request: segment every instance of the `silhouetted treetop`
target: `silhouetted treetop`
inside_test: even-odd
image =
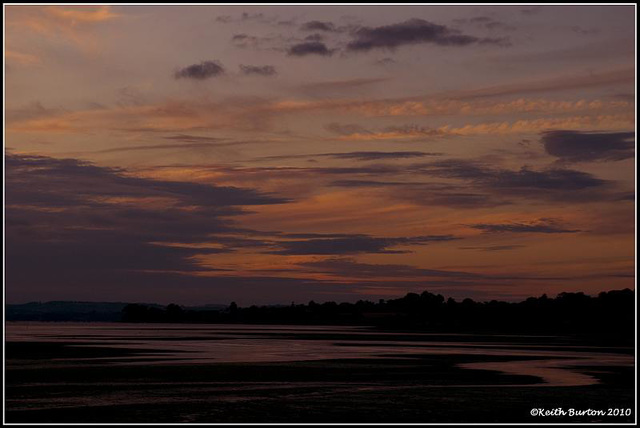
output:
[[[507,302],[494,300],[487,302],[477,302],[470,298],[464,298],[461,302],[425,291],[420,294],[410,293],[398,299],[381,299],[376,302],[360,300],[355,303],[318,302],[312,301],[305,305],[292,303],[288,306],[253,306],[241,308],[233,301],[226,310],[187,310],[173,303],[163,309],[137,304],[127,305],[122,312],[122,321],[132,322],[228,323],[369,325],[388,328],[421,329],[444,331],[488,331],[521,333],[526,332],[552,334],[589,332],[590,335],[600,336],[613,340],[628,340],[634,336],[635,320],[635,292],[629,289],[600,292],[595,298],[582,292],[563,292],[553,299],[544,294],[539,297],[530,297],[520,302]]]

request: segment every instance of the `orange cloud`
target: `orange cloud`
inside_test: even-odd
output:
[[[111,6],[100,6],[96,7],[88,6],[79,6],[72,8],[63,8],[55,6],[52,6],[45,9],[48,14],[55,16],[67,21],[72,25],[75,25],[80,22],[99,22],[109,20],[119,16],[111,11]]]
[[[23,65],[35,65],[41,62],[40,58],[34,55],[9,50],[5,50],[5,57],[8,62],[12,62]]]
[[[623,114],[619,115],[578,116],[558,118],[545,118],[530,120],[524,120],[470,124],[458,127],[447,125],[436,128],[412,127],[394,130],[387,130],[380,132],[358,132],[336,138],[342,141],[386,140],[423,138],[429,136],[456,136],[479,135],[492,135],[526,133],[536,133],[547,130],[558,129],[586,130],[596,128],[608,130],[633,129],[634,123],[633,115]]]
[[[336,233],[367,233],[378,228],[381,224],[385,224],[384,234],[394,236],[432,233],[437,234],[445,234],[450,232],[434,228],[424,230],[424,224],[431,215],[422,208],[410,202],[385,200],[382,204],[379,195],[367,194],[359,190],[333,191],[310,196],[307,198],[278,207],[274,206],[256,207],[239,221],[246,227],[265,230],[281,230],[286,229],[293,232]]]
[[[426,101],[411,101],[384,103],[375,103],[363,104],[352,109],[366,116],[424,116],[447,115],[503,115],[519,113],[568,113],[582,111],[610,111],[614,109],[629,109],[634,107],[631,103],[624,101],[604,101],[598,100],[560,101],[541,99],[529,99],[522,98],[506,102],[486,101],[436,100]]]
[[[131,134],[137,134],[153,132],[178,132],[204,130],[218,130],[223,129],[237,131],[269,131],[273,125],[273,116],[253,100],[234,99],[218,101],[212,101],[207,99],[189,100],[175,100],[171,99],[156,103],[129,105],[122,104],[109,107],[99,107],[83,110],[68,111],[41,108],[36,114],[29,115],[21,109],[10,111],[7,126],[7,130],[15,132],[57,132],[76,133],[97,132],[102,130],[119,131]]]
[[[457,128],[444,127],[440,128],[444,133],[449,132],[455,135],[503,134],[538,132],[551,129],[573,129],[578,130],[598,128],[607,130],[628,129],[633,128],[634,124],[634,117],[630,114],[622,114],[620,115],[578,116],[558,118],[544,118],[532,120],[520,120],[512,122],[501,122],[485,123],[474,125],[468,125]]]
[[[138,106],[118,106],[111,108],[102,108],[74,111],[50,111],[48,117],[40,117],[17,120],[7,126],[10,131],[19,132],[57,132],[78,133],[99,130],[134,130],[159,131],[186,130],[205,127],[214,128],[223,125],[227,116],[215,116],[213,110],[206,114],[206,109],[201,105],[169,101],[164,103]]]
[[[488,115],[502,115],[522,113],[553,113],[560,114],[584,111],[595,111],[610,112],[614,110],[634,110],[634,104],[628,101],[612,100],[552,100],[541,98],[526,98],[522,97],[514,100],[505,101],[486,99],[471,99],[457,98],[452,94],[446,96],[437,94],[430,96],[366,101],[349,99],[311,100],[283,100],[272,103],[264,108],[270,111],[278,113],[301,113],[314,111],[341,112],[348,112],[370,117],[393,116],[430,116],[453,115],[475,116]]]
[[[225,130],[252,132],[273,130],[278,122],[278,113],[285,113],[313,108],[313,102],[293,102],[284,101],[275,103],[240,100],[213,101],[205,100],[169,100],[155,104],[133,105],[119,105],[112,107],[73,111],[49,111],[44,115],[9,120],[7,129],[14,132],[55,132],[78,133],[102,130],[133,132],[168,132],[202,130]],[[510,121],[473,123],[460,126],[445,124],[434,128],[414,125],[390,127],[377,131],[362,130],[338,136],[337,141],[393,140],[443,136],[484,135],[526,133],[535,133],[551,129],[570,129],[581,130],[597,128],[606,130],[633,129],[634,117],[631,104],[621,101],[557,101],[521,99],[509,102],[489,103],[480,112],[498,114],[510,112],[522,112],[543,111],[547,113],[565,113],[573,110],[608,111],[610,114],[588,114],[577,116],[548,117]],[[466,102],[449,101],[439,107],[433,102],[433,111],[454,113],[462,115],[472,114],[476,107]],[[412,105],[406,104],[383,107],[392,115],[407,115],[416,114],[427,108],[425,103]],[[358,107],[339,102],[328,101],[316,105],[372,113],[371,104],[360,103]],[[625,110],[618,113],[610,112],[616,108]]]
[[[96,24],[114,19],[121,15],[113,13],[110,6],[47,6],[43,7],[35,6],[8,6],[6,10],[6,24],[13,31],[7,31],[7,35],[18,41],[23,30],[32,33],[37,33],[49,38],[60,38],[70,41],[87,50],[95,49],[95,41],[90,35],[91,28]]]

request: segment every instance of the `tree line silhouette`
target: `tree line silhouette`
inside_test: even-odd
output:
[[[635,292],[629,289],[604,292],[595,297],[579,292],[573,293],[563,292],[552,298],[545,296],[528,298],[520,302],[507,302],[494,300],[487,302],[478,302],[469,298],[459,301],[426,291],[420,294],[410,293],[401,298],[374,302],[363,300],[353,303],[326,302],[321,304],[311,301],[307,304],[292,304],[288,306],[252,306],[240,308],[234,301],[223,310],[200,310],[186,309],[174,303],[162,308],[139,304],[129,304],[123,308],[121,320],[125,322],[293,324],[366,325],[399,329],[417,329],[443,331],[482,331],[547,334],[578,333],[605,339],[630,341],[634,337],[635,325]]]

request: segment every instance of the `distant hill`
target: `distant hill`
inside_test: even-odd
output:
[[[7,321],[74,321],[97,322],[113,322],[120,321],[122,317],[122,310],[130,303],[124,302],[86,302],[64,301],[51,301],[49,302],[33,302],[22,304],[10,304],[6,305],[5,312]],[[208,305],[196,306],[188,309],[197,310],[224,310],[228,305],[210,304]],[[164,307],[163,305],[153,304],[145,304],[145,306],[159,309]]]

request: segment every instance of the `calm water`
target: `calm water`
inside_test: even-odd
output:
[[[509,374],[538,376],[542,381],[541,386],[580,386],[596,384],[598,380],[578,370],[582,366],[633,366],[634,358],[631,349],[586,347],[561,337],[541,336],[491,336],[380,332],[361,327],[228,325],[53,323],[7,322],[6,327],[6,342],[63,342],[79,347],[101,347],[135,349],[141,352],[124,359],[120,357],[78,358],[76,364],[143,365],[208,364],[236,362],[254,363],[363,358],[383,359],[409,357],[413,355],[468,355],[514,357],[514,361],[461,363],[462,368],[490,370]],[[49,364],[74,363],[74,357],[65,359],[30,361],[31,366],[41,368]],[[9,360],[7,366],[23,363]],[[519,360],[525,357],[544,359]]]

